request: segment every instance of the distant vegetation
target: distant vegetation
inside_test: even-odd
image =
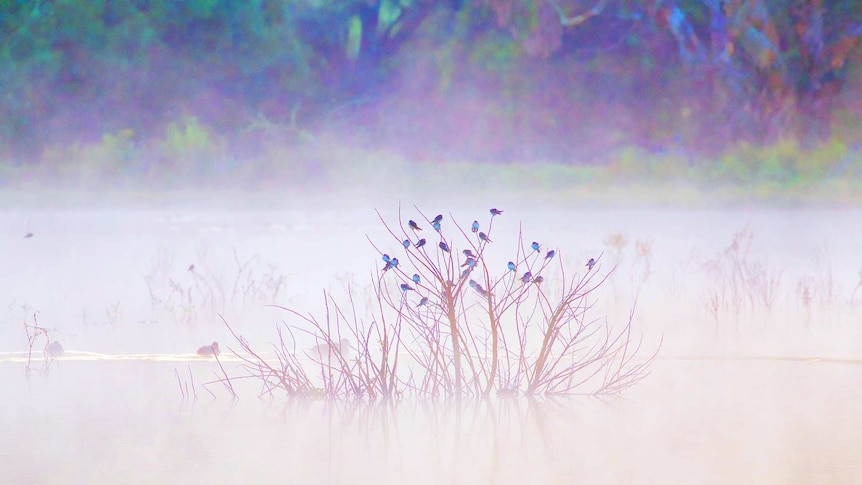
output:
[[[459,162],[505,164],[537,163],[588,168],[601,176],[708,179],[796,187],[830,178],[859,178],[862,108],[862,14],[855,0],[578,0],[347,0],[336,2],[297,0],[11,1],[0,1],[0,183],[9,184],[33,173],[71,184],[145,180],[160,184],[240,175],[254,181],[272,174],[296,180],[325,176],[330,164],[343,165],[347,154],[337,147],[392,151],[412,163]]]

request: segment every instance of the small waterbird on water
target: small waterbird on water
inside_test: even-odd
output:
[[[46,352],[49,357],[58,357],[64,353],[64,349],[62,345],[61,345],[59,341],[53,341],[46,347]]]
[[[212,356],[216,356],[220,354],[219,344],[214,341],[211,345],[207,345],[200,347],[197,351],[197,356],[205,356],[207,357]]]
[[[335,357],[339,355],[345,358],[347,358],[351,349],[350,342],[347,338],[342,338],[338,344],[332,343],[324,343],[311,348],[305,353],[313,358],[320,358]]]

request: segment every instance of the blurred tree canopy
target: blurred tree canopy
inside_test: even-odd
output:
[[[283,0],[0,0],[0,156],[22,159],[41,153],[46,145],[99,139],[105,134],[131,129],[137,137],[155,136],[178,119],[192,115],[220,133],[242,138],[259,127],[337,129],[396,145],[436,144],[440,151],[510,160],[531,156],[569,160],[617,143],[653,144],[675,139],[699,150],[714,151],[733,139],[761,143],[789,136],[808,141],[828,137],[847,89],[858,95],[862,8],[856,0]]]

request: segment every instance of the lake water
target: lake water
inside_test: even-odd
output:
[[[814,483],[862,483],[862,364],[862,295],[857,291],[862,265],[862,212],[857,211],[795,210],[611,210],[542,206],[507,201],[505,214],[495,221],[495,250],[518,236],[517,221],[523,221],[524,238],[557,247],[576,272],[587,258],[604,252],[604,264],[617,263],[618,270],[596,309],[613,319],[627,313],[637,297],[636,328],[654,349],[661,337],[665,340],[650,377],[617,398],[497,399],[457,404],[406,398],[396,405],[258,398],[254,383],[245,383],[236,402],[220,384],[202,385],[219,377],[218,365],[191,355],[198,346],[217,340],[227,347],[232,341],[217,315],[221,312],[254,346],[267,346],[285,312],[263,305],[273,303],[318,312],[324,288],[343,293],[348,284],[361,293],[382,263],[365,236],[392,247],[370,206],[305,208],[289,203],[233,208],[228,203],[135,205],[124,207],[16,208],[0,213],[2,267],[0,325],[0,483],[256,483],[275,479],[288,483]],[[725,291],[723,306],[711,313],[708,301],[732,284],[718,281],[734,237],[747,226],[754,236],[742,263],[779,277],[773,306],[737,301]],[[68,350],[44,372],[25,373],[21,358],[27,346],[24,324],[33,324],[33,314]],[[464,225],[488,212],[486,207],[464,205],[454,214]],[[183,397],[176,372],[183,384],[194,378],[198,400]],[[241,373],[238,362],[226,358],[228,373]],[[489,256],[506,262],[506,252]]]

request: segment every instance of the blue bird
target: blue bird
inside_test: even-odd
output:
[[[440,222],[435,221],[435,222],[432,223],[432,226],[435,231],[440,232],[441,227]]]
[[[495,208],[491,208],[493,209],[490,209],[490,214],[493,216],[500,215],[504,212],[501,210],[499,210]]]
[[[400,289],[405,292],[410,291],[415,289],[407,283],[403,283],[400,285]]]
[[[588,266],[588,270],[592,270],[593,266],[597,263],[596,262],[594,258],[590,258],[586,265],[587,268]]]
[[[406,249],[410,247],[411,245],[411,241],[410,243],[409,239],[405,239],[402,243],[403,247]]]
[[[468,257],[465,262],[465,263],[461,265],[461,267],[468,266],[471,268],[475,267],[476,261],[474,258]]]
[[[393,268],[394,266],[392,260],[388,260],[390,261],[386,261],[386,263],[383,268],[382,271],[385,272],[388,270]]]
[[[461,252],[467,257],[471,257],[475,259],[476,257],[476,256],[470,249],[466,249]]]
[[[416,244],[416,248],[420,248],[424,246],[426,243],[426,239],[424,238],[422,238],[418,240]]]
[[[510,271],[514,271],[516,270],[516,266],[514,262],[510,261],[507,263],[507,267]]]
[[[383,253],[382,258],[383,261],[389,263],[391,259],[389,255],[388,254],[384,254]]]
[[[543,282],[544,278],[541,276],[536,276],[533,280],[533,282],[538,284]]]
[[[428,301],[429,301],[428,297],[422,297],[417,305],[417,308],[422,306],[427,305]]]
[[[529,271],[528,271],[524,273],[524,274],[521,278],[522,283],[529,283],[532,278],[532,273]]]
[[[479,232],[478,237],[479,235],[479,239],[485,242],[491,243],[493,241],[489,239],[489,237],[483,232]]]
[[[450,249],[447,243],[446,243],[442,241],[439,244],[440,249],[447,253],[450,252]]]
[[[473,268],[472,267],[468,267],[461,272],[460,277],[461,279],[465,278],[471,273]]]
[[[398,266],[399,262],[397,258],[392,258],[390,262],[390,263],[393,269],[394,268]]]
[[[415,221],[411,220],[408,221],[408,226],[415,231],[420,231],[422,230]]]
[[[551,250],[546,253],[545,259],[552,259],[555,255],[555,250]]]
[[[438,214],[432,221],[434,223],[439,223],[442,221],[443,217],[443,215],[442,214]]]
[[[471,231],[474,233],[478,232],[480,226],[478,221],[474,220],[471,227]]]
[[[531,247],[533,250],[539,252],[540,250],[540,246],[538,242],[534,241],[533,243],[532,241]]]
[[[420,275],[416,274],[415,273],[412,277],[412,279],[415,283],[419,284],[421,280]]]

